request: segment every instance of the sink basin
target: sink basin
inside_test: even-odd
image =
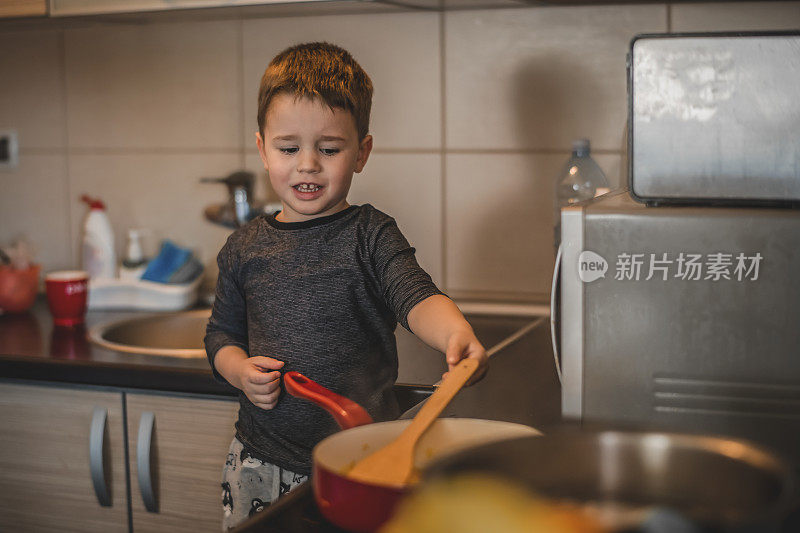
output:
[[[206,326],[211,312],[210,308],[165,314],[156,314],[121,320],[99,325],[89,331],[89,340],[107,349],[128,353],[182,357],[206,357],[203,341]]]
[[[206,357],[203,340],[207,323],[211,312],[210,308],[187,311],[142,315],[98,325],[89,330],[89,340],[107,349],[126,353],[194,358]],[[442,370],[441,354],[402,328],[397,328],[398,353],[402,362],[400,379],[405,382],[422,383],[436,381]],[[529,323],[531,318],[522,318],[467,316],[478,337],[488,349]]]

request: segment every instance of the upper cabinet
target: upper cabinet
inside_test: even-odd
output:
[[[318,13],[322,11],[329,12],[347,12],[355,9],[370,11],[380,10],[417,9],[430,10],[449,9],[517,7],[534,4],[546,4],[551,2],[532,0],[49,0],[51,16],[66,16],[165,11],[212,8],[246,8],[250,11],[258,11],[267,15],[284,16],[288,14]],[[571,0],[575,3],[591,3],[592,0]],[[565,3],[561,0],[555,3]]]
[[[0,18],[30,17],[45,16],[48,12],[48,0],[0,0]]]
[[[310,15],[409,11],[421,9],[414,3],[425,0],[413,0],[408,3],[385,0],[0,0],[0,19],[10,20],[16,25],[40,27],[43,21],[49,25],[58,20],[58,27],[67,27],[72,19],[83,25],[90,20],[135,23],[168,20],[185,20],[258,17],[280,17]],[[524,5],[523,0],[516,0],[517,5]],[[18,24],[14,20],[25,19]]]
[[[305,9],[315,3],[338,4],[357,4],[374,3],[374,0],[337,1],[331,2],[327,0],[49,0],[51,16],[66,16],[165,11],[213,8],[235,8],[247,6],[275,7],[293,5]]]
[[[411,11],[439,11],[469,9],[499,9],[513,7],[553,5],[567,5],[664,3],[664,0],[0,0],[0,19],[25,18],[29,20],[33,17],[56,19],[63,21],[76,17],[85,21],[88,17],[101,19],[112,17],[114,22],[153,20],[191,18],[283,17],[292,16],[359,13],[377,13]]]

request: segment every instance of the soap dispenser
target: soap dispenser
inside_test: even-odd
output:
[[[148,261],[144,256],[141,241],[143,230],[132,228],[128,230],[128,237],[125,256],[121,264],[120,271],[120,279],[133,280],[139,280],[147,267]]]
[[[98,199],[83,195],[80,199],[87,204],[89,209],[83,223],[82,250],[82,268],[89,274],[90,278],[104,278],[108,279],[116,277],[116,257],[114,245],[114,234],[109,220],[107,216],[104,203]]]

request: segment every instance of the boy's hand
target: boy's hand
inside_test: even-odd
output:
[[[458,308],[448,297],[442,294],[436,294],[425,299],[414,306],[408,313],[407,320],[411,330],[426,343],[430,346],[445,353],[446,360],[448,365],[448,373],[442,374],[443,381],[450,371],[463,359],[469,357],[479,360],[479,366],[467,384],[473,384],[482,378],[486,372],[487,355],[485,350],[476,337],[472,328]]]
[[[443,381],[450,371],[463,359],[468,357],[477,359],[479,362],[479,367],[467,383],[467,386],[474,384],[485,376],[487,369],[487,364],[488,358],[485,350],[471,330],[460,330],[455,332],[449,337],[445,355],[448,366],[448,371],[442,377]]]
[[[241,389],[249,400],[256,406],[263,409],[273,409],[277,403],[280,393],[281,373],[276,371],[284,366],[284,362],[266,356],[255,356],[242,360],[239,371],[239,376],[241,384]]]

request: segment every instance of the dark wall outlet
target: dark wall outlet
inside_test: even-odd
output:
[[[12,130],[0,130],[0,169],[16,168],[18,164],[18,145],[16,132]]]

